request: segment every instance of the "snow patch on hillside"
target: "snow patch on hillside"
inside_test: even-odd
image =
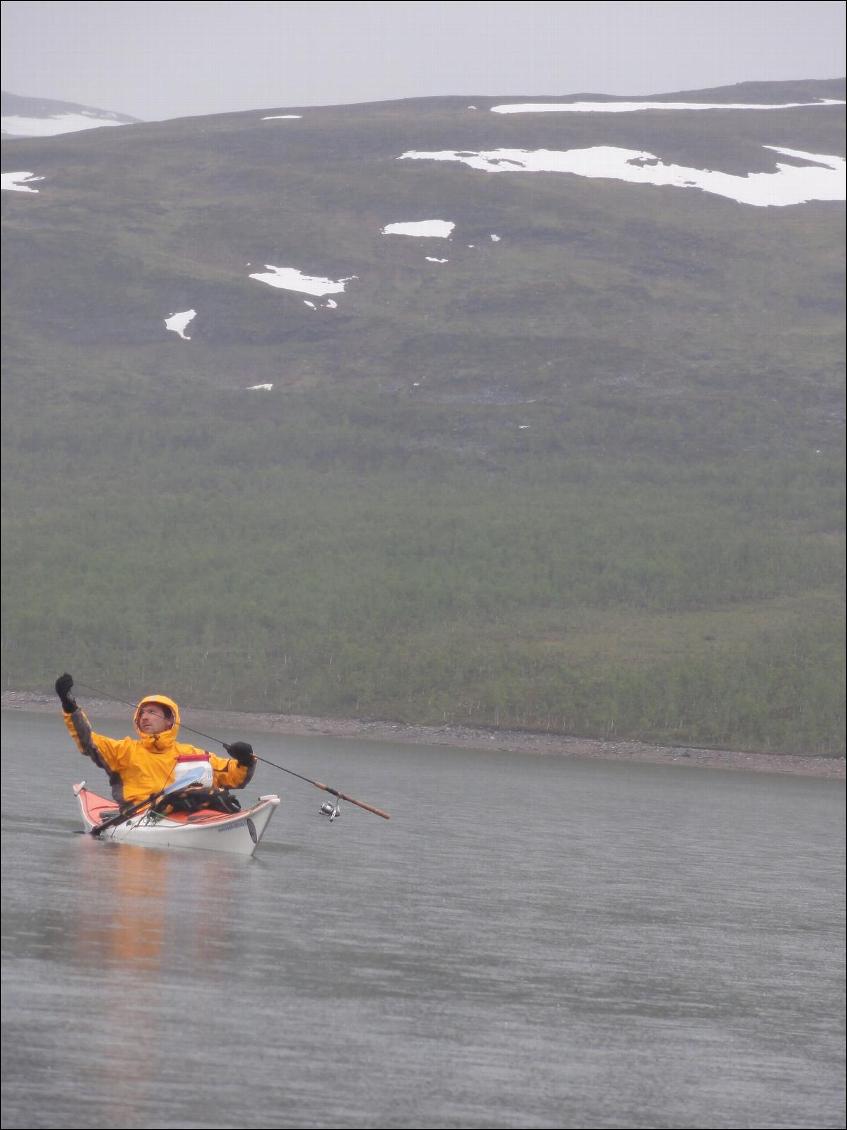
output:
[[[281,115],[271,115],[265,116],[260,120],[271,120],[294,119],[302,119],[302,114],[283,114]]]
[[[37,176],[33,173],[28,171],[19,171],[0,174],[0,190],[33,193],[38,193],[40,189],[32,188],[28,182],[39,181],[46,179],[42,176]]]
[[[185,311],[173,313],[164,319],[164,323],[167,330],[177,333],[184,340],[189,341],[192,339],[183,332],[196,315],[196,310],[191,309]]]
[[[127,123],[80,113],[68,113],[49,117],[3,116],[0,120],[2,132],[12,136],[25,137],[45,137],[109,126],[120,126]]]
[[[503,114],[557,112],[588,112],[621,113],[654,110],[772,110],[839,105],[845,105],[843,101],[828,99],[824,99],[813,102],[782,104],[751,104],[660,102],[596,102],[503,104],[491,107],[492,112]]]
[[[310,276],[293,267],[282,267],[265,264],[265,272],[252,273],[249,277],[273,287],[319,296],[344,292],[346,283],[358,276],[351,276],[338,280],[315,276]]]
[[[419,221],[391,223],[382,228],[382,234],[396,234],[414,237],[437,238],[449,238],[455,227],[455,223],[443,220],[432,219]]]
[[[505,149],[478,152],[464,151],[406,152],[397,159],[455,161],[484,172],[550,172],[569,173],[583,177],[621,180],[633,183],[696,189],[729,198],[738,202],[760,207],[792,205],[817,200],[845,200],[845,160],[838,156],[820,155],[774,146],[763,147],[810,164],[801,166],[777,162],[777,172],[751,173],[745,176],[666,164],[652,153],[607,146],[564,151]]]

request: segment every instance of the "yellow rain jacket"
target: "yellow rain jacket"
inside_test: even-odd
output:
[[[108,773],[113,797],[120,805],[137,803],[160,791],[172,781],[175,768],[181,760],[205,759],[211,765],[214,788],[240,788],[245,786],[253,775],[254,766],[244,767],[233,759],[217,756],[176,740],[180,725],[179,707],[170,698],[158,695],[144,697],[137,705],[134,716],[134,725],[139,737],[115,739],[92,731],[87,717],[80,708],[64,716],[65,723],[80,752]],[[145,703],[156,703],[165,707],[173,714],[174,722],[171,728],[155,735],[142,733],[138,728],[138,713]]]

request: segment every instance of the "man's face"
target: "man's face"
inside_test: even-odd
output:
[[[157,734],[171,728],[172,723],[170,717],[160,705],[155,703],[146,703],[139,709],[137,726],[140,731],[146,734]]]

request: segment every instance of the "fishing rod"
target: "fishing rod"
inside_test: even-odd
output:
[[[326,784],[315,780],[254,754],[256,760],[299,779],[331,795],[388,820],[391,816],[386,812],[365,802],[356,799]],[[99,697],[124,704],[133,709],[137,705],[86,684],[76,683],[74,685],[82,688]],[[227,744],[217,737],[209,735],[180,722],[180,728],[222,746],[228,750]],[[338,805],[332,806],[328,803],[321,808],[321,812],[329,816],[331,821],[339,814]]]

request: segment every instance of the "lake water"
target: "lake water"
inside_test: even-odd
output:
[[[333,824],[317,813],[326,794],[262,765],[246,795],[277,791],[283,800],[253,860],[100,843],[81,835],[70,783],[84,778],[105,793],[105,775],[76,753],[58,717],[13,712],[3,716],[3,1127],[456,1127],[839,1127],[844,1125],[844,782],[334,740],[243,734],[261,755],[392,812],[390,823],[348,806]],[[100,728],[119,736],[128,730],[111,721]]]

